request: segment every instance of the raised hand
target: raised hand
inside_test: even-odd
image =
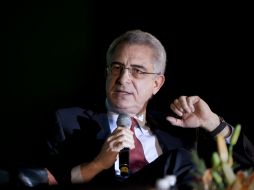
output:
[[[179,116],[179,118],[174,117],[169,115],[166,119],[173,125],[174,125],[186,128],[193,128],[202,127],[209,131],[211,131],[219,125],[220,121],[218,116],[214,113],[211,110],[207,103],[198,96],[180,96],[179,98],[174,100],[174,101],[170,106],[170,107],[175,114]]]

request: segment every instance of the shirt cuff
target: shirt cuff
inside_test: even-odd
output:
[[[71,170],[71,182],[75,184],[76,183],[84,183],[84,180],[81,174],[80,165],[79,165],[75,167]]]
[[[231,133],[228,137],[225,138],[227,144],[230,144],[231,138],[234,131],[234,128],[230,125],[227,126],[230,127]]]

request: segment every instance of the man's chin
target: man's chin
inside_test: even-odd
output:
[[[114,98],[112,102],[113,106],[121,108],[126,108],[132,106],[132,105],[134,101],[132,98],[128,98],[116,97],[118,98]]]
[[[138,108],[134,108],[136,107],[129,105],[131,104],[124,104],[120,103],[122,104],[114,104],[112,107],[115,112],[122,113],[126,113],[131,114],[129,113],[134,113],[137,111],[134,111]]]

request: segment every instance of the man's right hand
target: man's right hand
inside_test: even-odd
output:
[[[133,149],[134,147],[134,142],[133,133],[130,129],[123,127],[117,127],[112,133],[106,140],[99,154],[95,159],[94,162],[96,162],[101,168],[106,169],[110,168],[115,162],[119,152],[124,148],[128,148]]]
[[[84,180],[84,182],[88,182],[96,176],[97,174],[106,169],[109,169],[115,162],[119,153],[122,149],[126,147],[132,149],[134,148],[134,142],[133,133],[130,129],[122,127],[117,127],[112,133],[106,140],[103,145],[101,150],[97,157],[91,162],[89,163],[85,163],[80,165],[80,169],[81,175]]]

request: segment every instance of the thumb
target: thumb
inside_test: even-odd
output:
[[[181,119],[177,119],[177,118],[171,116],[167,116],[166,119],[168,121],[173,125],[182,127],[183,125],[183,123]]]

